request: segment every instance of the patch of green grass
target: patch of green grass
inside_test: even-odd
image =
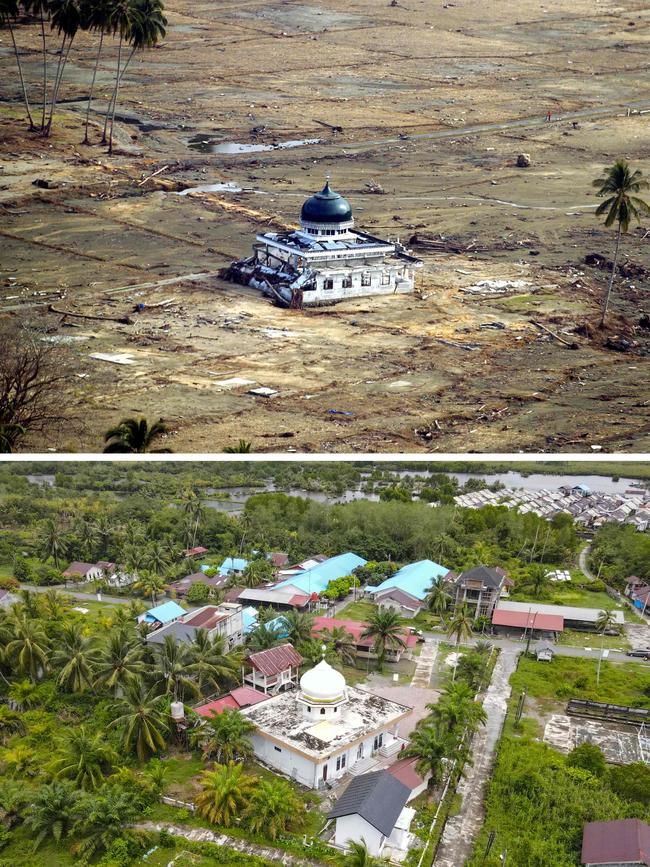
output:
[[[200,754],[181,753],[164,760],[164,765],[166,770],[165,785],[165,794],[183,800],[190,800],[195,790],[193,783],[199,774],[206,768],[206,764]]]
[[[46,865],[56,865],[56,867],[72,867],[79,864],[78,859],[73,858],[69,850],[71,842],[64,840],[58,845],[52,841],[45,843],[33,854],[33,844],[34,840],[32,832],[23,826],[21,826],[12,831],[9,843],[0,850],[0,867],[46,867]]]
[[[562,645],[577,647],[587,647],[599,650],[601,647],[609,649],[619,649],[624,651],[630,648],[630,644],[624,634],[618,635],[601,635],[597,633],[585,632],[574,630],[565,630],[560,637],[558,643]]]
[[[368,621],[377,609],[373,603],[361,601],[357,601],[349,604],[337,615],[337,619],[347,619],[361,621]]]
[[[613,664],[604,659],[601,665],[600,684],[596,683],[598,657],[595,653],[593,659],[555,656],[551,663],[538,662],[530,657],[522,657],[517,670],[511,678],[513,693],[519,693],[524,689],[539,702],[541,709],[550,710],[560,702],[565,703],[570,697],[604,702],[617,703],[628,706],[650,707],[650,699],[644,690],[650,690],[650,672],[646,674],[636,663]]]

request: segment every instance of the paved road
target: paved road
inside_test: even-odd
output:
[[[456,790],[462,799],[460,810],[446,822],[433,867],[457,867],[465,862],[471,855],[475,841],[484,819],[484,800],[487,786],[492,770],[495,753],[507,711],[507,705],[511,692],[509,681],[517,666],[517,659],[523,648],[512,649],[508,648],[500,653],[494,668],[490,685],[482,703],[488,719],[476,734],[472,743],[473,765],[467,766]]]
[[[54,589],[58,590],[68,596],[80,601],[98,601],[96,593],[87,593],[69,590],[63,585],[55,585]],[[111,596],[102,593],[101,602],[109,604],[126,604],[131,601],[132,597],[127,598]],[[45,593],[52,587],[46,587],[36,586],[29,584],[21,584],[21,588],[36,593]]]

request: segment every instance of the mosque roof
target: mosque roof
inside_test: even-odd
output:
[[[322,191],[310,197],[304,202],[301,213],[301,220],[314,223],[340,223],[352,221],[352,213],[350,203],[338,193],[332,190],[328,180]]]

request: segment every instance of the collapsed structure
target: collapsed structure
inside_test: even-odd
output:
[[[321,305],[352,297],[382,294],[408,293],[414,290],[415,271],[423,265],[422,261],[411,255],[399,241],[386,241],[354,228],[354,219],[349,201],[332,190],[327,180],[323,190],[307,199],[302,206],[299,229],[285,232],[258,233],[251,257],[232,263],[223,275],[227,279],[259,289],[281,306],[298,308],[309,305]]]

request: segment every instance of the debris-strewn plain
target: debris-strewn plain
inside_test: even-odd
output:
[[[52,139],[41,139],[25,131],[8,33],[0,32],[0,305],[3,316],[28,315],[74,355],[78,376],[60,402],[70,408],[71,422],[46,441],[26,439],[23,450],[101,451],[103,432],[125,416],[164,417],[173,432],[166,443],[176,451],[211,452],[247,439],[256,451],[403,451],[650,451],[650,399],[648,392],[650,225],[634,226],[621,244],[623,264],[606,330],[598,329],[600,304],[606,289],[615,234],[593,216],[598,202],[590,183],[618,156],[650,175],[650,98],[647,87],[650,12],[643,2],[597,3],[588,0],[506,3],[353,2],[307,3],[285,0],[210,3],[176,0],[168,9],[169,31],[161,46],[134,58],[120,91],[116,154],[80,143],[94,51],[82,35],[70,56]],[[399,238],[426,262],[415,295],[363,299],[305,311],[277,309],[255,291],[221,281],[218,271],[249,252],[257,231],[296,224],[302,200],[321,187],[328,172],[333,186],[351,200],[357,224],[382,237]],[[113,45],[100,65],[92,140],[98,141],[114,63]],[[39,75],[38,30],[18,28],[27,78],[36,85]]]

